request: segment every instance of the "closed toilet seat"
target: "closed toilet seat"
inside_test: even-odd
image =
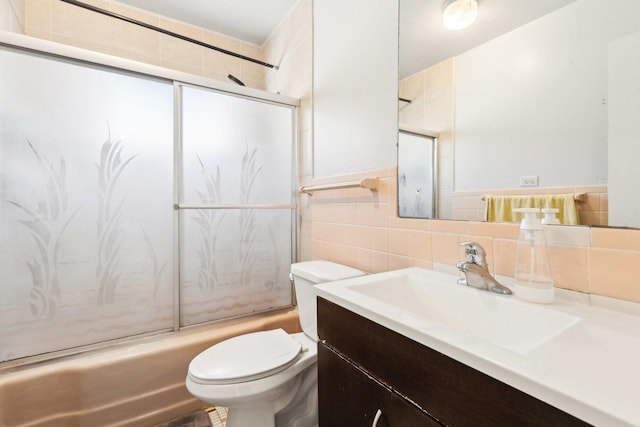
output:
[[[192,381],[203,385],[233,384],[251,381],[270,376],[294,364],[303,350],[303,345],[282,329],[275,330],[265,331],[247,334],[231,338],[215,345],[204,351],[194,358],[189,365],[189,376]]]

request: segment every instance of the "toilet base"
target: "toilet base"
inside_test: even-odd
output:
[[[227,408],[227,416],[226,427],[240,427],[245,426],[268,427],[275,427],[275,418],[273,415],[273,409],[270,405],[264,404],[266,405],[253,405],[249,407],[235,407]]]
[[[313,364],[296,377],[296,383],[290,385],[291,392],[287,393],[275,402],[260,403],[256,402],[249,405],[228,406],[226,427],[318,427],[317,365]]]
[[[276,415],[276,427],[318,427],[318,380],[317,364],[307,370],[300,386],[300,390],[295,399],[288,407]]]

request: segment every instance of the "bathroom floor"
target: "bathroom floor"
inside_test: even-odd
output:
[[[208,410],[210,416],[211,422],[213,427],[225,427],[227,418],[227,408],[215,407]]]

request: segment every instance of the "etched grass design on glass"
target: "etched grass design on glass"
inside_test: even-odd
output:
[[[200,289],[204,291],[215,288],[218,283],[218,276],[215,253],[216,254],[217,230],[223,220],[225,213],[214,209],[200,209],[195,211],[195,216],[193,219],[200,230],[201,244],[197,251],[200,267],[198,278],[198,284]],[[195,191],[197,195],[203,204],[212,204],[221,203],[221,175],[219,166],[216,167],[215,173],[206,167],[200,157],[196,155],[198,161],[200,165],[204,189]]]
[[[167,266],[167,261],[161,264],[151,238],[145,229],[141,227],[147,249],[147,252],[151,261],[151,283],[153,283],[153,300],[157,300],[158,293],[160,286],[163,282],[163,278],[164,272]]]
[[[28,230],[36,248],[30,261],[26,261],[31,277],[32,284],[29,293],[30,300],[29,304],[32,315],[39,319],[49,319],[54,317],[60,294],[60,286],[57,272],[61,246],[66,229],[80,208],[73,210],[69,208],[66,181],[67,177],[65,160],[61,155],[57,168],[51,161],[40,155],[31,142],[27,140],[27,144],[37,159],[39,169],[44,181],[44,195],[36,204],[34,209],[15,201],[8,201],[23,212],[25,218],[17,221]]]
[[[174,85],[168,80],[83,62],[4,46],[0,53],[0,213],[0,362],[38,356],[57,357],[59,351],[71,353],[114,340],[172,330],[175,322],[174,225]],[[128,135],[124,141],[116,140],[122,134]]]
[[[282,263],[280,253],[277,242],[276,237],[274,230],[270,221],[267,221],[266,225],[268,234],[272,249],[273,263],[274,270],[273,274],[273,278],[265,282],[264,286],[268,288],[272,288],[278,284],[278,277],[280,277],[281,267]]]
[[[98,170],[98,216],[97,220],[98,236],[98,247],[96,273],[99,285],[98,304],[106,304],[114,302],[115,292],[120,280],[118,265],[124,240],[122,229],[122,216],[124,199],[116,200],[114,194],[120,178],[126,167],[138,154],[134,155],[122,161],[122,139],[113,140],[109,129],[108,139],[102,145],[100,156],[100,162],[97,166]]]
[[[253,250],[255,241],[258,233],[255,217],[255,210],[249,209],[243,209],[239,214],[240,238],[238,251],[240,270],[240,278],[239,283],[244,286],[252,283],[252,274],[255,268],[256,258]],[[246,205],[255,203],[255,199],[252,195],[252,189],[262,167],[256,165],[256,159],[257,147],[250,151],[247,144],[242,158],[240,187],[241,203]]]
[[[291,290],[288,273],[293,251],[292,207],[293,111],[289,108],[198,88],[182,87],[182,141],[180,202],[196,208],[180,211],[180,323],[185,326],[282,307],[291,303]]]

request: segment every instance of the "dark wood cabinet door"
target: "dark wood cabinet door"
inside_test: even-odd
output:
[[[343,357],[326,346],[319,344],[318,348],[319,386],[319,427],[372,427],[378,410],[381,412],[376,427],[441,427],[441,424],[433,419],[419,408],[395,393],[377,380],[368,375],[365,371],[358,368]]]
[[[587,427],[589,424],[542,401],[462,363],[354,313],[323,298],[318,298],[318,336],[328,347],[334,349],[369,375],[385,383],[387,387],[408,398],[433,417],[448,426],[501,427]]]

